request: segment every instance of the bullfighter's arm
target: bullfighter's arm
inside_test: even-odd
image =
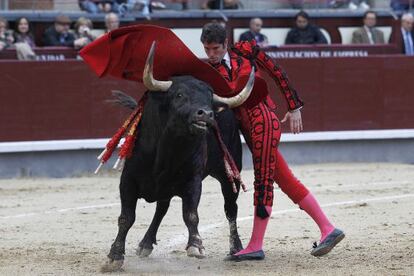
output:
[[[255,40],[250,42],[240,42],[235,45],[235,49],[239,51],[242,55],[249,59],[253,59],[261,65],[272,78],[276,83],[280,90],[283,94],[287,102],[289,111],[300,109],[303,105],[303,101],[299,97],[296,91],[292,86],[285,71],[277,64],[273,62],[269,56],[257,46]]]

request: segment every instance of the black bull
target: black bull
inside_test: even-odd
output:
[[[243,248],[238,234],[236,221],[238,208],[236,202],[238,194],[233,192],[232,187],[226,176],[223,160],[223,154],[210,127],[215,119],[221,132],[223,140],[239,169],[241,169],[242,151],[237,122],[231,110],[225,110],[221,112],[212,112],[217,107],[213,105],[212,88],[205,83],[190,76],[173,77],[171,87],[165,92],[148,92],[148,97],[138,131],[132,156],[126,160],[120,183],[121,213],[118,220],[118,233],[109,253],[109,263],[121,265],[125,251],[125,240],[128,232],[135,220],[135,211],[138,198],[143,198],[149,202],[157,202],[155,215],[144,237],[139,244],[137,254],[141,256],[147,256],[151,254],[153,247],[156,242],[156,234],[160,224],[168,209],[172,196],[178,196],[182,198],[183,219],[188,229],[189,235],[187,250],[187,255],[201,258],[204,257],[204,249],[198,230],[199,219],[197,210],[199,203],[202,189],[201,182],[208,174],[219,180],[224,198],[224,210],[230,226],[230,253],[235,253]],[[132,107],[137,103],[126,100],[123,104]],[[240,183],[236,183],[238,192],[240,189]]]

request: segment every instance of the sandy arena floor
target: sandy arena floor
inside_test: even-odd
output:
[[[289,201],[286,195],[277,190],[274,213],[269,225],[265,242],[266,259],[261,262],[228,263],[223,261],[228,249],[228,227],[223,210],[223,201],[218,182],[210,178],[204,182],[203,193],[199,209],[200,221],[199,229],[206,249],[207,258],[200,260],[187,257],[184,249],[187,239],[187,231],[181,218],[181,199],[175,198],[158,232],[158,244],[149,258],[139,259],[135,254],[135,250],[153,215],[155,205],[140,200],[137,209],[137,219],[127,238],[126,257],[123,275],[161,274],[242,275],[414,275],[414,165],[392,164],[324,164],[293,167],[294,172],[314,193],[332,220],[346,232],[347,237],[329,254],[318,259],[309,254],[313,241],[317,240],[319,231],[310,218]],[[0,181],[0,275],[96,275],[104,262],[117,230],[117,220],[120,210],[118,195],[118,176],[94,176],[68,179],[24,179]],[[251,190],[239,197],[239,231],[245,246],[249,237],[252,223],[252,194]],[[243,178],[247,184],[252,182],[253,171],[243,171]]]

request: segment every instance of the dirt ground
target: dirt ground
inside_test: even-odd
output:
[[[114,274],[127,275],[170,274],[231,275],[414,275],[414,165],[400,164],[325,164],[293,167],[293,171],[314,193],[333,222],[346,232],[346,238],[328,255],[318,258],[309,255],[313,241],[318,240],[319,231],[311,219],[288,199],[280,190],[276,191],[274,212],[268,228],[265,244],[266,257],[264,261],[232,263],[222,261],[228,251],[228,225],[224,215],[222,198],[218,182],[210,178],[203,183],[203,193],[199,209],[200,221],[199,229],[206,249],[207,258],[201,260],[187,257],[184,249],[187,239],[187,232],[181,216],[181,200],[175,197],[157,235],[158,243],[150,257],[141,259],[135,255],[135,250],[152,218],[155,205],[140,200],[137,209],[137,219],[127,238],[124,271]],[[117,220],[120,210],[118,191],[118,175],[108,175],[63,179],[24,179],[0,180],[0,275],[98,275],[117,231]],[[250,191],[241,194],[239,201],[239,230],[244,246],[248,241],[252,224],[252,192],[249,184]],[[252,183],[253,171],[243,171],[243,178],[246,183]]]

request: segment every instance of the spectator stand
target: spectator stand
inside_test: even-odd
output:
[[[31,23],[32,27],[32,31],[35,37],[36,45],[43,46],[42,36],[45,30],[50,26],[54,24],[54,20],[57,15],[61,14],[61,12],[55,11],[6,11],[0,11],[0,16],[6,18],[9,22],[9,28],[14,29],[14,24],[15,20],[21,17],[26,17]],[[104,14],[90,14],[85,12],[79,11],[74,12],[65,12],[64,14],[68,16],[72,22],[72,27],[75,22],[78,18],[82,16],[91,19],[93,23],[97,33],[103,33],[105,28]],[[136,22],[136,17],[131,16],[127,15],[119,19],[122,25],[128,25],[132,23]]]
[[[263,19],[263,33],[268,36],[270,45],[275,46],[281,46],[288,31],[294,24],[293,18],[298,10],[290,9],[288,10],[267,10],[263,11],[251,10],[189,10],[185,11],[169,10],[154,10],[149,21],[143,14],[138,12],[130,13],[120,18],[121,26],[136,24],[154,24],[171,28],[193,51],[198,57],[204,57],[204,52],[198,39],[201,32],[201,28],[204,24],[213,20],[226,21],[226,27],[230,35],[230,42],[237,41],[240,33],[248,27],[250,18],[259,17]],[[362,26],[362,11],[336,10],[320,10],[309,10],[312,23],[320,27],[331,44],[346,44],[349,39],[349,34],[353,29]],[[53,24],[54,18],[61,12],[55,11],[0,11],[0,16],[4,17],[10,22],[10,28],[14,28],[14,21],[21,16],[27,17],[32,24],[32,30],[35,36],[36,44],[42,46],[42,34],[47,27]],[[398,44],[400,41],[394,31],[400,29],[400,22],[390,10],[378,10],[377,15],[377,25],[384,29],[391,44]],[[103,34],[105,27],[104,14],[90,14],[80,11],[65,12],[74,23],[78,17],[84,16],[90,18],[94,24],[95,35]]]

